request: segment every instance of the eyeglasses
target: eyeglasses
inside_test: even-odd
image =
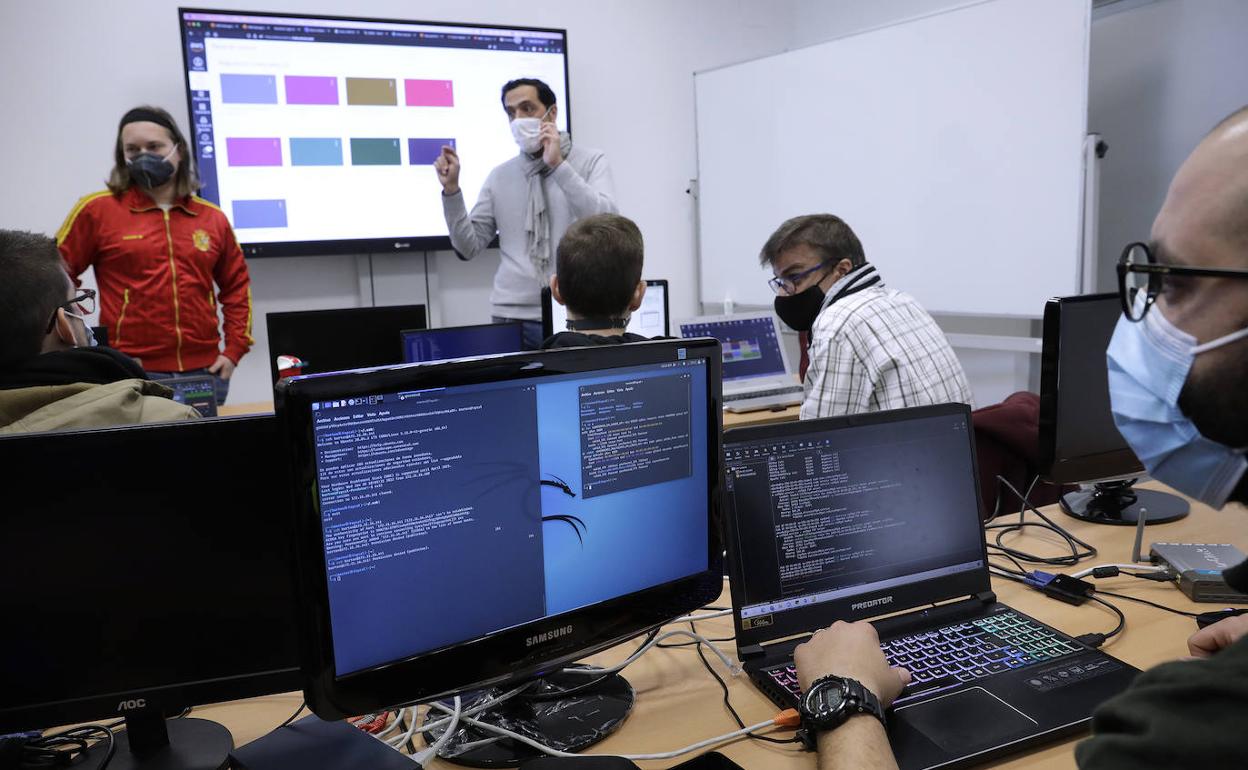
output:
[[[81,316],[89,315],[95,312],[97,291],[91,289],[81,289],[79,295],[68,301],[57,306],[56,310],[64,309],[69,312],[75,312]],[[55,309],[49,320],[45,333],[50,333],[54,327],[57,317]]]
[[[807,277],[833,263],[834,259],[828,259],[809,269],[799,273],[788,276],[780,276],[774,277],[768,281],[768,285],[776,295],[792,295],[796,293],[796,286]]]
[[[1248,270],[1241,269],[1176,266],[1158,263],[1150,247],[1144,242],[1133,242],[1124,249],[1117,264],[1118,288],[1124,314],[1132,323],[1142,321],[1163,290],[1168,279],[1187,276],[1204,277],[1248,278]],[[1145,294],[1142,302],[1138,301],[1141,291]]]

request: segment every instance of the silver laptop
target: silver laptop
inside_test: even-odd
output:
[[[701,316],[683,320],[677,324],[681,338],[714,337],[722,343],[723,400],[728,411],[739,412],[793,406],[803,402],[804,389],[790,365],[782,340],[779,322],[771,311],[716,316]]]

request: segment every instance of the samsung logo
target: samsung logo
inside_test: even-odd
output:
[[[894,600],[892,595],[866,601],[851,604],[851,610],[858,610],[867,609],[884,605],[889,604]]]
[[[552,641],[559,638],[571,635],[574,627],[571,624],[566,626],[554,629],[527,638],[526,643],[526,647],[530,647]]]

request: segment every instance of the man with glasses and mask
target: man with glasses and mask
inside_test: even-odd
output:
[[[1111,407],[1119,430],[1153,477],[1217,509],[1229,502],[1248,503],[1248,409],[1244,409],[1248,390],[1248,107],[1217,125],[1179,169],[1153,225],[1151,242],[1128,245],[1118,267],[1124,311],[1107,350]],[[1094,713],[1091,738],[1077,745],[1074,757],[1081,768],[1248,768],[1248,614],[1211,624],[1190,637],[1184,650],[1191,658],[1161,665],[1140,675],[1128,690],[1104,704]],[[797,648],[794,656],[803,688],[829,673],[858,680],[888,705],[910,678],[905,670],[888,667],[871,624],[838,623]],[[854,716],[819,734],[819,768],[895,768],[884,729],[875,716]],[[1247,563],[1225,570],[1224,577],[1233,588],[1248,592]]]
[[[460,161],[456,150],[445,145],[434,166],[443,189],[442,202],[451,242],[462,260],[475,258],[498,236],[501,256],[490,299],[493,322],[522,321],[526,349],[537,349],[542,344],[540,292],[553,274],[555,250],[570,224],[585,217],[602,213],[617,213],[610,170],[604,153],[573,144],[568,134],[557,129],[558,108],[555,94],[544,81],[523,77],[503,85],[501,99],[519,154],[494,168],[487,177],[471,213],[467,211],[459,183]]]
[[[193,408],[171,401],[172,391],[147,379],[142,368],[131,358],[111,348],[97,346],[85,317],[95,311],[95,291],[75,289],[66,272],[55,242],[44,235],[0,229],[0,354],[0,434],[103,427],[135,423],[195,419],[199,415]]]
[[[114,149],[114,165],[106,190],[82,198],[72,210],[56,237],[72,278],[76,279],[92,266],[100,292],[102,324],[110,330],[110,344],[138,360],[153,378],[209,373],[215,379],[217,404],[224,403],[233,371],[253,343],[251,292],[248,268],[228,220],[219,208],[194,194],[200,187],[188,143],[167,111],[150,106],[131,109],[121,118]]]
[[[960,362],[932,317],[909,294],[886,287],[878,270],[866,260],[861,243],[845,221],[828,213],[790,218],[775,231],[761,250],[761,263],[772,268],[776,315],[792,329],[809,332],[809,366],[805,375],[806,391],[800,417],[806,419],[950,402],[972,403],[972,394]]]

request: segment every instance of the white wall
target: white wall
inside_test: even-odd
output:
[[[1223,117],[1248,103],[1248,3],[1241,0],[1164,0],[1100,17],[1092,27],[1089,128],[1102,134],[1110,149],[1102,164],[1100,209],[1098,289],[1116,291],[1115,265],[1121,249],[1130,241],[1148,239],[1154,217],[1164,199],[1171,177],[1199,140]]]
[[[279,4],[219,0],[210,7],[559,27],[569,30],[571,112],[576,140],[609,153],[622,212],[639,222],[647,245],[646,276],[670,280],[672,314],[682,316],[695,313],[694,208],[684,189],[695,173],[692,71],[785,49],[791,30],[792,0],[762,3],[745,0],[610,0],[605,2],[484,0],[468,4],[451,1],[362,0],[349,6],[312,0],[285,0]],[[128,108],[142,102],[162,104],[185,122],[185,97],[175,0],[46,0],[0,5],[0,101],[7,115],[0,125],[0,151],[10,183],[0,190],[0,227],[54,232],[78,196],[101,188],[110,166],[117,119]],[[238,403],[270,399],[263,317],[269,311],[353,306],[370,303],[367,261],[346,257],[252,260],[257,345],[240,367],[229,401]],[[429,255],[442,324],[479,322],[488,316],[488,293],[497,255],[488,253],[469,265],[443,253]],[[424,256],[374,258],[377,304],[424,302]]]

